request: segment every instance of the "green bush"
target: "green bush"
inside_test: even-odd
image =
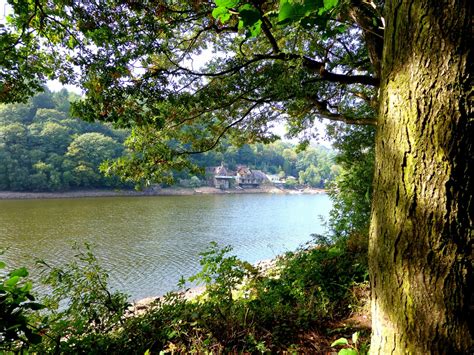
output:
[[[366,268],[357,255],[347,251],[344,247],[319,239],[312,244],[295,252],[285,254],[278,259],[274,267],[264,271],[229,254],[231,247],[219,248],[214,242],[201,256],[202,271],[189,279],[194,284],[203,284],[206,292],[192,299],[186,299],[182,293],[170,293],[159,299],[143,314],[128,310],[127,295],[109,292],[107,285],[108,274],[99,266],[88,245],[84,250],[78,249],[75,260],[61,267],[51,267],[42,261],[44,271],[43,282],[50,287],[50,292],[41,300],[49,309],[33,312],[26,319],[28,324],[41,325],[41,342],[34,344],[23,330],[19,333],[22,339],[12,337],[9,342],[16,341],[16,349],[20,346],[39,353],[65,353],[112,354],[127,353],[192,352],[196,353],[213,352],[279,352],[285,350],[304,351],[310,347],[301,339],[304,332],[323,332],[329,322],[339,319],[349,314],[352,300],[352,286],[366,278]],[[186,286],[184,279],[179,286]]]
[[[30,318],[32,313],[45,307],[41,303],[35,302],[35,297],[31,294],[32,283],[27,280],[28,272],[25,268],[20,268],[9,272],[4,276],[0,274],[0,350],[19,351],[27,347],[31,344],[35,344],[41,342],[41,329],[35,327]],[[5,268],[6,264],[0,261],[0,270]]]
[[[207,251],[201,254],[202,271],[189,280],[206,285],[206,292],[193,300],[187,300],[176,294],[170,294],[158,302],[155,308],[145,314],[128,319],[122,332],[113,339],[115,349],[123,348],[131,352],[143,352],[149,349],[153,352],[166,351],[197,352],[276,352],[295,347],[300,341],[301,333],[313,330],[322,331],[327,321],[334,320],[349,314],[352,297],[351,287],[356,283],[365,280],[367,270],[342,248],[332,245],[322,245],[282,256],[274,269],[267,273],[263,273],[250,264],[228,255],[230,247],[219,249],[214,243]]]
[[[42,353],[74,353],[89,352],[95,349],[105,335],[123,325],[125,312],[130,305],[127,301],[128,296],[122,293],[109,291],[107,283],[108,273],[100,266],[92,252],[90,246],[86,244],[84,250],[77,246],[73,247],[77,252],[73,261],[60,267],[52,267],[42,260],[38,262],[43,269],[42,283],[50,287],[51,292],[42,298],[42,302],[47,306],[48,310],[46,314],[47,329],[42,343],[34,347],[35,351]]]

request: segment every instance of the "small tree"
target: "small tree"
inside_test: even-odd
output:
[[[196,176],[192,176],[190,179],[189,184],[191,187],[196,188],[202,186],[202,183],[200,179]]]

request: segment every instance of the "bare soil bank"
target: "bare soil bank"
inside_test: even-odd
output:
[[[261,186],[263,187],[252,189],[234,189],[222,190],[211,187],[187,188],[176,187],[147,189],[142,191],[130,190],[107,190],[103,189],[91,190],[80,190],[61,192],[22,192],[0,191],[0,200],[11,199],[47,199],[70,198],[97,197],[132,196],[169,196],[192,195],[217,194],[253,194],[260,193],[283,194],[319,194],[327,192],[323,189],[317,189],[309,188],[297,190],[282,189],[271,186]]]

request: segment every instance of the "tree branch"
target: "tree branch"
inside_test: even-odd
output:
[[[175,154],[180,155],[191,155],[204,153],[213,150],[218,144],[220,140],[225,134],[229,129],[235,126],[244,120],[252,111],[256,107],[261,104],[261,102],[257,102],[251,106],[244,114],[244,115],[237,120],[226,126],[218,136],[214,142],[209,146],[204,149],[196,151],[184,151],[178,152]]]
[[[256,62],[264,60],[291,60],[302,59],[304,67],[314,72],[317,72],[323,80],[345,84],[357,84],[355,83],[378,87],[379,83],[379,79],[368,75],[356,75],[352,76],[328,72],[324,67],[324,63],[313,59],[309,57],[279,52],[278,54],[269,54],[257,55],[253,58],[241,64],[219,72],[214,73],[204,72],[196,72],[190,69],[181,66],[175,62],[165,53],[168,60],[180,70],[184,71],[190,75],[210,77],[224,76],[225,75],[234,73]]]
[[[370,60],[375,70],[376,76],[380,78],[384,31],[383,26],[383,20],[378,11],[370,6],[369,4],[361,0],[351,0],[346,16],[348,17],[362,29]]]
[[[265,35],[269,41],[274,53],[280,53],[281,51],[275,38],[271,32],[270,29],[269,23],[267,19],[264,15],[264,12],[259,5],[260,4],[256,1],[252,1],[253,4],[255,8],[257,8],[260,14],[261,20],[262,22],[261,27]]]
[[[344,84],[362,84],[377,87],[379,86],[380,82],[378,78],[367,75],[352,75],[352,76],[341,74],[332,73],[327,71],[323,68],[320,72],[321,78],[328,81],[333,82]]]
[[[360,125],[365,125],[376,126],[377,124],[376,120],[372,119],[356,119],[347,117],[342,115],[332,114],[328,115],[323,113],[316,114],[322,118],[323,118],[327,119],[331,121],[335,121],[342,122],[347,124]]]
[[[220,105],[205,109],[202,110],[197,113],[187,117],[169,126],[169,129],[173,129],[189,121],[191,121],[207,113],[231,107],[235,103],[242,99],[243,100],[253,102],[266,103],[270,102],[267,99],[253,100],[246,98],[245,95],[249,94],[263,83],[262,81],[258,82],[256,87],[253,87],[248,90],[242,92],[238,95],[230,100],[226,101]]]
[[[305,96],[311,101],[318,112],[316,114],[321,117],[328,119],[332,121],[336,121],[343,122],[347,124],[364,125],[376,125],[377,121],[371,118],[352,118],[336,113],[331,112],[328,107],[329,104],[327,100],[318,100],[315,96],[311,95]]]

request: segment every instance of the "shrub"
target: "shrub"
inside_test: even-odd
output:
[[[202,181],[196,176],[192,176],[189,181],[189,186],[196,188],[202,186]]]
[[[186,299],[182,293],[170,293],[159,299],[142,315],[128,311],[127,296],[121,293],[113,293],[108,290],[107,283],[108,274],[99,266],[88,245],[83,251],[79,249],[74,261],[62,267],[50,267],[46,262],[41,262],[45,272],[43,280],[52,290],[41,300],[50,309],[31,315],[35,325],[45,323],[41,344],[34,344],[25,339],[22,344],[37,353],[84,353],[99,354],[178,352],[188,353],[259,352],[304,351],[310,349],[313,341],[303,338],[305,333],[324,332],[328,321],[338,320],[350,312],[352,286],[366,278],[366,267],[359,262],[358,256],[347,251],[343,244],[339,245],[319,238],[316,242],[297,251],[281,256],[274,267],[265,272],[229,254],[231,247],[219,248],[214,242],[201,256],[202,270],[188,281],[205,285],[205,292],[196,298]]]
[[[206,292],[193,300],[185,300],[177,294],[170,294],[159,302],[158,307],[128,322],[122,334],[129,338],[124,344],[141,344],[139,348],[131,351],[160,351],[203,352],[207,351],[224,352],[240,352],[283,351],[301,342],[301,332],[322,331],[328,322],[349,314],[352,294],[350,289],[354,283],[363,281],[366,276],[366,269],[343,248],[332,244],[315,246],[282,256],[278,262],[276,268],[267,273],[263,273],[250,264],[228,255],[230,247],[219,249],[215,243],[208,250],[201,254],[202,271],[189,280],[206,285]]]
[[[28,272],[25,268],[19,268],[7,273],[6,276],[0,275],[0,350],[19,351],[27,347],[31,344],[35,344],[41,342],[41,329],[36,326],[31,319],[31,314],[45,307],[41,303],[35,302],[35,297],[31,294],[32,283],[27,280]],[[6,264],[0,261],[0,269],[4,269]]]
[[[75,245],[74,248],[77,252],[73,261],[61,267],[52,267],[42,260],[38,262],[43,269],[42,283],[50,287],[51,292],[43,297],[42,302],[49,308],[45,316],[47,327],[43,342],[33,349],[41,353],[59,352],[64,353],[88,351],[96,346],[95,342],[106,334],[123,325],[125,312],[130,305],[127,301],[128,296],[119,292],[111,292],[107,286],[108,273],[100,266],[92,252],[90,247],[87,243],[84,250]]]

